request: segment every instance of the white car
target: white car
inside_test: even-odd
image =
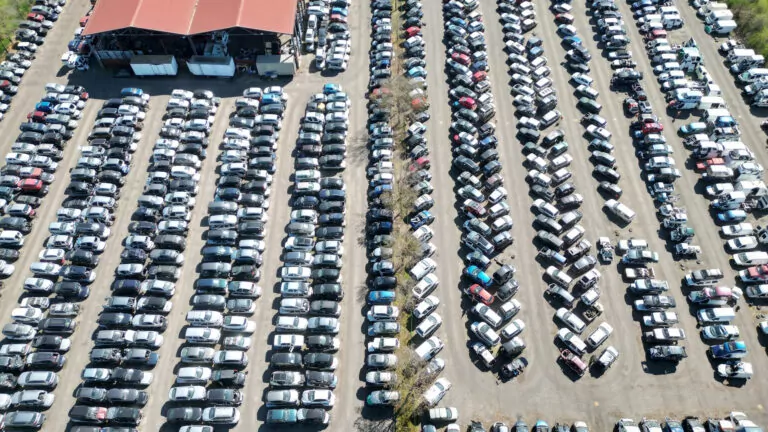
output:
[[[514,225],[512,217],[508,215],[504,215],[496,219],[491,223],[491,227],[494,232],[498,232],[510,230]]]
[[[43,312],[41,309],[30,307],[25,307],[23,308],[17,308],[13,309],[12,313],[12,318],[14,322],[22,324],[26,324],[36,326],[44,316]]]
[[[486,323],[482,322],[473,322],[471,325],[471,331],[488,347],[492,348],[500,343],[500,337],[493,329],[493,328]]]
[[[581,334],[586,328],[586,323],[577,316],[575,314],[564,308],[559,308],[556,312],[556,317],[561,321],[569,328],[578,334]]]
[[[396,350],[400,346],[400,342],[397,338],[391,337],[377,337],[367,344],[367,349],[369,353],[382,352],[392,352]]]
[[[613,327],[607,323],[603,322],[589,335],[586,342],[593,349],[599,347],[610,335],[613,331]]]
[[[520,334],[525,328],[525,323],[520,319],[515,319],[506,326],[501,330],[501,336],[506,339],[510,339]]]
[[[445,395],[452,387],[451,382],[446,378],[442,377],[437,380],[425,391],[423,396],[428,405],[431,406],[437,405],[442,399]]]
[[[206,388],[203,386],[197,385],[195,386],[184,386],[172,387],[169,392],[168,399],[173,402],[182,401],[204,401],[206,396]]]
[[[341,242],[336,240],[328,240],[319,242],[315,246],[315,251],[320,254],[333,254],[341,256],[343,255],[344,249]]]
[[[412,313],[415,319],[419,320],[424,317],[436,310],[440,303],[438,296],[430,295],[423,300],[417,304]]]
[[[420,322],[415,331],[417,335],[422,338],[427,338],[442,325],[442,317],[436,312],[429,315]]]
[[[323,389],[315,389],[311,390],[306,390],[302,393],[301,402],[304,407],[333,407],[335,403],[335,396],[331,390]]]
[[[416,300],[420,300],[431,293],[439,284],[439,280],[437,276],[433,273],[429,273],[422,278],[416,285],[412,290],[412,295]]]
[[[732,251],[743,251],[755,249],[758,245],[757,237],[751,236],[742,236],[729,240],[727,243],[727,247]]]
[[[498,187],[490,193],[487,200],[493,204],[495,204],[507,198],[508,194],[507,190],[503,187]]]
[[[571,80],[578,85],[592,86],[591,85],[594,80],[589,75],[579,72],[575,73],[571,75]]]
[[[418,241],[423,242],[428,241],[434,237],[434,232],[429,226],[425,225],[415,230],[412,234]]]
[[[281,278],[285,281],[306,281],[310,278],[311,274],[311,269],[307,267],[293,266],[284,266],[281,270]]]
[[[394,306],[376,305],[371,307],[367,313],[367,319],[372,322],[387,321],[396,321],[399,315],[400,311],[398,307]]]

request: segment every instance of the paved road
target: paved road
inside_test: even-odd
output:
[[[689,334],[689,356],[672,375],[654,368],[645,369],[640,332],[624,297],[624,286],[614,269],[603,268],[604,318],[616,329],[610,340],[623,354],[617,365],[600,379],[587,376],[573,383],[555,362],[553,310],[543,298],[542,268],[534,261],[532,217],[519,143],[515,138],[514,119],[498,15],[490,2],[483,4],[493,87],[496,103],[501,157],[514,220],[516,243],[507,249],[518,269],[522,318],[528,325],[523,335],[529,345],[525,355],[532,363],[520,380],[499,385],[491,374],[473,365],[467,349],[467,317],[461,317],[459,234],[450,168],[448,130],[450,115],[443,65],[445,60],[440,2],[424,2],[431,111],[428,135],[432,156],[436,206],[435,243],[438,248],[441,312],[446,321],[438,334],[447,344],[442,356],[449,362],[444,374],[455,384],[444,403],[460,407],[462,424],[471,418],[512,419],[519,415],[531,421],[538,417],[553,421],[587,420],[596,430],[605,430],[618,416],[715,415],[731,408],[741,408],[760,421],[767,422],[759,401],[768,400],[767,390],[749,382],[742,390],[715,382],[692,318],[681,305],[682,326]],[[120,244],[144,181],[152,141],[157,136],[167,96],[173,88],[209,88],[226,99],[211,136],[217,140],[222,134],[233,98],[250,85],[266,85],[253,79],[217,81],[188,78],[147,80],[115,80],[101,71],[58,77],[59,57],[89,2],[79,0],[68,5],[26,77],[12,108],[0,126],[0,153],[8,152],[19,123],[43,93],[42,86],[51,81],[84,84],[93,96],[58,171],[60,180],[77,159],[77,145],[83,142],[101,101],[117,94],[124,86],[140,86],[153,95],[143,138],[122,196],[116,224],[102,259],[91,298],[84,302],[79,328],[72,340],[78,348],[68,355],[51,418],[62,419],[72,404],[71,392],[79,383],[102,298],[108,295],[112,273],[119,260]],[[262,285],[266,289],[254,317],[258,325],[250,355],[251,360],[242,420],[235,430],[263,429],[262,398],[276,292],[269,289],[276,283],[284,228],[289,219],[288,192],[293,165],[291,152],[306,99],[327,81],[343,83],[352,100],[350,146],[364,145],[365,101],[369,12],[366,5],[354,4],[351,15],[354,49],[349,71],[337,77],[301,74],[286,86],[291,97],[278,150],[278,166],[272,191]],[[543,37],[564,118],[561,123],[574,157],[574,181],[585,199],[583,224],[591,241],[600,235],[645,237],[663,257],[656,270],[673,283],[684,273],[665,250],[664,240],[659,238],[652,203],[640,180],[640,171],[626,135],[630,122],[619,113],[622,95],[612,94],[607,84],[611,72],[606,61],[596,56],[591,63],[617,150],[625,196],[621,199],[639,213],[630,230],[621,230],[604,217],[591,168],[567,74],[558,64],[564,53],[554,32],[551,13],[539,2],[537,35]],[[344,276],[347,295],[343,301],[338,402],[332,413],[332,430],[350,430],[362,401],[360,374],[364,358],[362,306],[358,292],[365,279],[365,256],[357,242],[365,210],[364,150],[349,151],[349,167],[344,174],[349,195]],[[173,375],[183,322],[202,243],[203,217],[214,190],[215,148],[203,165],[203,182],[193,217],[185,264],[154,383],[150,387],[152,398],[141,430],[155,430],[162,422],[161,412]],[[711,41],[686,6],[681,6],[688,30],[696,37],[711,73],[722,88],[734,114],[740,118],[745,139],[765,163],[768,157],[757,145],[764,139],[757,121],[740,98]],[[688,170],[677,184],[697,232],[696,241],[705,248],[702,265],[729,268],[712,220],[706,215],[707,201],[692,192],[698,177]],[[8,317],[28,269],[40,250],[54,212],[42,212],[18,261],[16,274],[7,281],[0,313]],[[750,346],[757,348],[754,320],[745,307],[736,319]],[[628,23],[633,51],[642,71],[651,74],[633,23]],[[66,182],[56,182],[43,207],[57,208]],[[653,105],[659,109],[664,102],[656,84],[647,79],[646,87]],[[582,37],[592,36],[586,14],[576,13],[576,24]],[[749,358],[759,372],[768,370],[762,350],[755,349]],[[686,153],[673,133],[665,133],[681,164]],[[664,114],[663,120],[669,131],[679,124]],[[58,430],[58,423],[50,420],[44,430]],[[577,10],[584,11],[584,0],[576,0]],[[598,53],[597,47],[589,40],[590,52]],[[629,9],[621,3],[622,13],[629,17]],[[682,292],[675,293],[682,304]]]

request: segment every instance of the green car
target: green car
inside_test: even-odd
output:
[[[602,108],[600,104],[595,101],[585,97],[582,97],[578,100],[577,107],[582,110],[590,113],[599,114]]]
[[[297,423],[297,409],[272,409],[267,412],[266,423],[271,424],[286,424]]]

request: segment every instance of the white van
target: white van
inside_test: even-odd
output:
[[[0,233],[0,246],[17,247],[22,247],[24,243],[24,237],[22,233],[18,231],[10,230],[5,230]]]
[[[735,317],[735,312],[733,308],[727,307],[720,308],[713,308],[701,309],[696,313],[699,324],[723,324],[732,322]]]
[[[626,205],[614,199],[610,199],[604,203],[604,208],[626,223],[631,223],[634,219],[636,217],[636,213]]]
[[[739,266],[750,266],[768,264],[768,252],[758,251],[753,251],[749,252],[744,252],[731,255],[734,263]]]
[[[764,68],[753,68],[746,72],[745,72],[738,76],[738,81],[742,83],[751,83],[764,78],[768,78],[768,69]]]

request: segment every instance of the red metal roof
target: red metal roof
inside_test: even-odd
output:
[[[84,30],[85,36],[129,28],[134,28],[183,35],[191,35],[237,27],[255,30],[286,34],[291,34],[294,28],[297,5],[296,0],[99,0]]]

